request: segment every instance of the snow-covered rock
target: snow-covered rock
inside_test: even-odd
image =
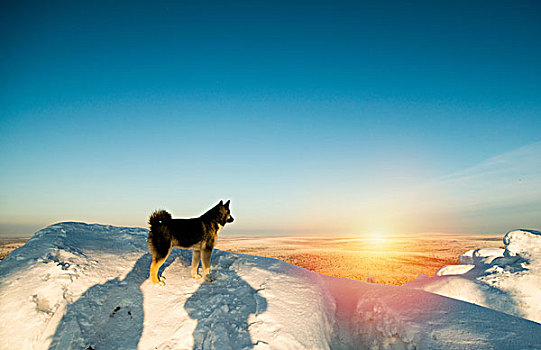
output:
[[[469,250],[459,256],[459,260],[460,264],[467,265],[472,265],[470,264],[477,265],[483,263],[491,263],[493,259],[503,256],[504,253],[504,249],[498,248],[482,248],[480,249],[475,249]]]
[[[533,230],[514,230],[505,235],[503,241],[506,249],[489,248],[470,250],[459,256],[460,265],[443,266],[434,277],[420,279],[404,284],[408,288],[416,288],[487,307],[537,322],[541,322],[541,233]]]
[[[475,265],[469,264],[462,264],[458,265],[450,265],[444,266],[437,271],[435,275],[437,276],[452,275],[459,275],[467,273],[475,267]]]
[[[473,265],[489,264],[495,259],[503,256],[504,252],[504,249],[498,248],[482,248],[474,250],[473,255]]]
[[[476,249],[471,249],[473,250],[469,250],[459,256],[459,260],[460,264],[473,264],[473,254],[475,250]]]
[[[154,287],[148,279],[150,257],[146,251],[146,229],[61,222],[41,230],[23,247],[15,251],[0,265],[0,349],[348,349],[446,349],[471,348],[480,349],[541,348],[541,325],[530,321],[486,308],[415,289],[374,284],[320,275],[278,260],[218,251],[213,254],[212,269],[216,281],[210,284],[192,280],[190,276],[191,251],[174,249],[164,266],[167,283],[165,287]]]
[[[505,249],[504,256],[519,256],[527,260],[541,260],[541,232],[533,230],[529,230],[521,229],[522,230],[517,230],[507,233],[504,238]]]

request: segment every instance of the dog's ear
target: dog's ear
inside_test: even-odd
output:
[[[221,205],[219,206],[223,205],[223,200],[221,200],[218,205]]]
[[[223,205],[227,208],[229,208],[230,200],[229,200]]]

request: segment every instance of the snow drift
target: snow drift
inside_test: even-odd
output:
[[[504,237],[503,241],[505,249],[490,248],[470,250],[459,257],[460,265],[443,266],[432,278],[423,277],[404,285],[409,288],[415,288],[466,301],[487,307],[537,322],[541,322],[541,232],[521,229],[509,232]]]
[[[373,284],[325,276],[273,259],[215,251],[212,261],[212,270],[216,281],[210,284],[192,280],[190,276],[191,251],[175,249],[163,267],[168,284],[162,288],[153,286],[147,278],[150,258],[146,251],[146,229],[62,222],[41,230],[24,246],[14,252],[0,264],[0,349],[347,349],[380,348],[406,349],[511,348],[541,348],[541,324],[479,306],[416,289]]]

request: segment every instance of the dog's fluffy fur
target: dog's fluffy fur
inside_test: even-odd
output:
[[[221,200],[218,204],[199,217],[186,219],[172,219],[171,214],[164,210],[157,210],[150,216],[149,220],[150,230],[147,241],[149,250],[152,256],[152,260],[150,268],[150,276],[154,284],[162,286],[165,285],[164,278],[158,275],[158,270],[165,261],[173,247],[189,248],[193,248],[192,267],[192,278],[197,279],[204,277],[206,281],[213,281],[209,275],[210,269],[211,254],[217,240],[218,233],[226,224],[234,221],[229,208],[230,200],[224,204]],[[200,259],[203,267],[203,276],[199,275],[198,270]]]

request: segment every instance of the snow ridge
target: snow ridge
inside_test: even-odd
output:
[[[541,348],[540,324],[486,308],[415,289],[373,284],[320,275],[275,259],[217,251],[212,256],[212,270],[216,281],[210,284],[192,280],[190,275],[191,251],[175,249],[164,265],[164,275],[168,278],[166,287],[156,288],[148,279],[149,256],[146,249],[146,229],[69,222],[52,225],[37,232],[26,245],[13,252],[0,265],[0,349],[308,349],[381,349]]]

